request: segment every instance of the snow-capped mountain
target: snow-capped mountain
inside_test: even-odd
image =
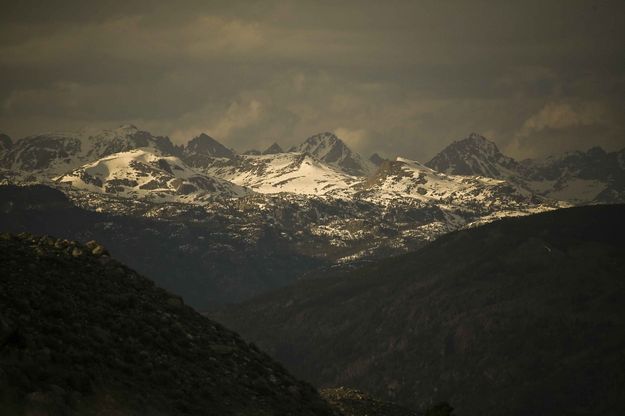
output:
[[[236,184],[250,188],[259,193],[270,194],[285,192],[296,194],[313,195],[330,195],[336,197],[347,197],[351,187],[362,179],[347,174],[335,167],[326,164],[306,153],[294,153],[290,152],[259,155],[240,155],[228,160],[215,160],[210,167],[201,170],[206,174],[224,179]]]
[[[82,165],[112,154],[139,148],[147,148],[168,154],[174,154],[176,149],[167,137],[154,136],[131,125],[125,125],[116,129],[91,132],[86,130],[74,132],[50,133],[32,136],[19,140],[4,155],[0,162],[0,166],[13,172],[49,178],[63,174]]]
[[[607,203],[621,201],[625,198],[625,166],[622,161],[625,154],[625,148],[618,152],[612,152],[608,153],[598,147],[594,147],[585,152],[577,151],[540,159],[521,161],[520,177],[527,182],[527,186],[551,198],[566,200],[576,204],[591,203]]]
[[[375,166],[370,162],[364,159],[359,155],[351,150],[345,143],[334,134],[329,132],[325,132],[310,137],[300,145],[292,147],[289,152],[307,153],[327,164],[338,168],[349,175],[358,176],[366,176],[374,172]]]
[[[374,196],[381,199],[398,198],[411,198],[450,209],[466,208],[479,206],[485,210],[506,209],[516,208],[521,209],[528,206],[540,203],[531,192],[515,186],[505,181],[480,176],[470,177],[455,175],[448,175],[434,170],[418,162],[398,157],[395,161],[387,161],[383,163],[378,171],[366,181],[365,186],[370,198]]]
[[[585,152],[577,151],[540,159],[530,159],[519,162],[502,154],[494,143],[477,134],[472,134],[468,137],[452,143],[432,159],[426,165],[438,171],[456,175],[473,176],[482,176],[505,180],[536,194],[555,200],[561,200],[574,204],[607,203],[625,200],[625,165],[622,161],[625,150],[608,153],[597,146]]]
[[[454,142],[448,146],[425,165],[442,173],[459,175],[482,176],[500,179],[505,179],[515,175],[518,168],[518,163],[500,152],[495,143],[476,133],[472,133],[466,138]]]
[[[209,177],[198,173],[190,168],[181,160],[174,156],[167,156],[145,148],[112,154],[74,170],[55,179],[58,183],[68,185],[75,189],[99,193],[104,193],[129,198],[140,198],[159,202],[180,202],[197,203],[217,197],[240,197],[252,193],[247,189],[221,179]]]
[[[607,195],[617,202],[625,199],[622,171],[625,165],[623,153],[606,154],[597,150],[538,161],[517,162],[500,153],[495,144],[476,134],[451,145],[426,165],[407,159],[385,160],[380,157],[366,161],[332,133],[314,135],[285,153],[277,144],[262,153],[238,154],[204,133],[183,146],[174,146],[168,138],[155,137],[132,126],[123,127],[93,133],[51,134],[35,136],[17,141],[4,154],[0,181],[7,183],[47,183],[60,188],[82,207],[120,214],[170,218],[189,217],[194,221],[220,218],[214,227],[247,241],[252,230],[261,237],[270,229],[305,255],[321,256],[326,260],[343,264],[406,251],[449,231],[507,216],[528,214],[597,199],[596,194]],[[601,173],[607,185],[585,195],[579,188],[580,181],[591,181]]]
[[[42,183],[59,188],[79,207],[132,219],[139,217],[166,220],[183,234],[171,240],[172,258],[176,260],[178,251],[192,257],[204,253],[229,259],[216,275],[210,264],[197,269],[193,279],[215,279],[232,300],[259,293],[278,283],[273,280],[274,264],[286,264],[280,279],[281,284],[316,267],[350,267],[354,264],[413,250],[447,232],[509,216],[524,215],[571,205],[570,201],[598,200],[595,194],[605,195],[603,202],[625,200],[624,153],[580,152],[546,160],[517,162],[501,154],[493,144],[477,134],[455,143],[426,165],[405,158],[365,160],[330,132],[316,135],[287,152],[280,152],[279,146],[272,146],[264,153],[237,154],[206,134],[198,136],[185,146],[174,146],[167,137],[156,137],[133,126],[123,126],[117,129],[90,133],[62,133],[33,136],[13,143],[1,158],[0,183],[11,184]],[[241,269],[233,287],[230,262],[241,262],[240,256],[255,258],[254,267]],[[605,186],[587,196],[571,185],[603,178]],[[199,223],[207,230],[200,236],[191,236]],[[255,277],[254,283],[244,283],[251,272]],[[168,231],[159,234],[160,238],[169,239]],[[298,259],[293,264],[282,260],[289,258]]]

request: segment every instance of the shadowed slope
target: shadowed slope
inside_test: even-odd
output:
[[[16,414],[79,415],[177,415],[331,415],[331,411],[312,387],[293,378],[277,363],[235,334],[184,305],[181,299],[157,287],[149,280],[108,257],[103,247],[91,242],[85,246],[65,240],[24,235],[1,234],[0,243],[0,414]]]
[[[321,386],[350,385],[409,406],[424,408],[439,400],[447,400],[463,415],[506,414],[618,414],[625,411],[625,376],[621,369],[625,367],[625,268],[625,205],[573,208],[521,218],[506,219],[478,228],[456,232],[443,237],[415,253],[391,259],[345,274],[305,281],[222,312],[220,320],[244,334],[282,362],[296,374]]]

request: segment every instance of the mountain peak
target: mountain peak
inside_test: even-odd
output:
[[[331,145],[337,143],[344,144],[342,140],[337,137],[334,133],[330,132],[322,132],[324,133],[319,133],[308,138],[307,137],[306,143],[310,144],[314,144],[327,143]]]
[[[261,153],[264,155],[271,154],[275,154],[284,153],[284,151],[278,143],[275,142]]]
[[[472,132],[467,136],[467,140],[468,139],[483,141],[488,141],[484,136],[478,133],[474,132]]]
[[[491,155],[499,154],[500,153],[498,148],[494,142],[485,138],[485,137],[480,134],[473,132],[463,139],[456,142],[465,146],[471,146],[477,149],[481,149]]]
[[[190,156],[196,156],[230,158],[234,157],[234,152],[223,145],[205,133],[202,133],[190,140],[185,147],[184,152]]]
[[[339,138],[334,133],[328,132],[324,132],[308,137],[302,144],[293,147],[288,151],[295,152],[307,153],[324,162],[340,169],[346,173],[356,176],[365,176],[371,173],[375,169],[371,162],[364,160],[361,156],[354,152]]]
[[[514,160],[502,154],[494,142],[477,133],[471,133],[466,138],[454,141],[428,162],[427,161],[426,166],[443,173],[461,175],[476,175],[502,179],[505,177],[505,171],[515,168],[517,164]]]

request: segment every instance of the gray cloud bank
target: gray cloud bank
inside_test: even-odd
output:
[[[600,145],[609,150],[625,147],[625,3],[621,1],[345,1],[233,1],[161,2],[156,1],[15,2],[0,14],[0,129],[15,138],[45,131],[132,123],[180,143],[203,131],[235,149],[262,148],[276,141],[287,147],[318,131],[334,131],[363,155],[376,151],[389,157],[399,154],[425,161],[449,142],[475,130],[496,141],[506,153],[521,158]]]

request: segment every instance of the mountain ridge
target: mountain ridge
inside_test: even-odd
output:
[[[445,148],[425,164],[436,170],[450,174],[469,176],[477,175],[506,180],[544,197],[568,201],[574,204],[599,203],[610,203],[625,200],[625,164],[621,161],[625,159],[625,148],[619,151],[608,152],[597,146],[585,151],[566,152],[560,155],[549,156],[541,159],[528,159],[517,161],[501,153],[495,143],[473,132],[467,138],[455,141]]]

